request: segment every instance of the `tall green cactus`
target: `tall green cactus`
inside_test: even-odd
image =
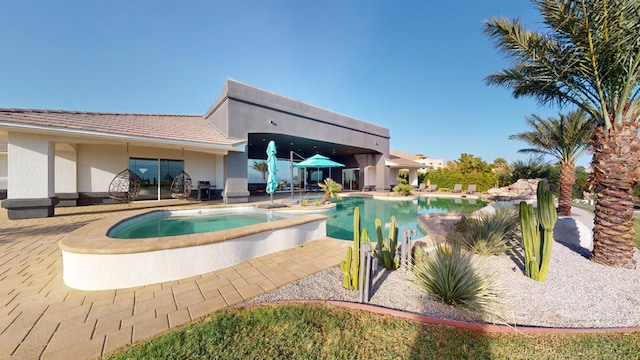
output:
[[[347,248],[347,251],[345,260],[341,262],[341,268],[343,272],[343,283],[345,288],[351,290],[357,290],[359,287],[360,253],[360,243],[370,243],[366,228],[361,230],[360,213],[359,207],[354,208],[354,227],[353,232],[354,236],[352,248]]]
[[[537,208],[534,214],[533,206],[523,201],[520,203],[519,212],[525,258],[525,275],[537,281],[544,281],[549,267],[553,240],[553,232],[557,219],[557,213],[555,207],[553,194],[545,189],[545,184],[540,180],[537,190]]]
[[[376,247],[375,255],[381,262],[385,269],[390,270],[398,269],[399,263],[399,258],[397,255],[397,247],[398,229],[396,225],[396,217],[392,216],[390,220],[389,234],[387,238],[383,238],[382,227],[382,222],[378,217],[375,222],[378,241]]]

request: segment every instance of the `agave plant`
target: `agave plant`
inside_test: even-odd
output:
[[[518,213],[515,208],[511,207],[498,208],[494,213],[483,212],[479,214],[474,218],[463,218],[456,226],[456,231],[451,236],[451,240],[458,242],[465,248],[478,255],[498,255],[503,254],[512,248],[510,241],[517,230],[519,222]]]
[[[454,305],[482,314],[489,314],[494,306],[499,303],[499,290],[494,276],[473,255],[462,252],[459,246],[451,245],[439,245],[436,249],[430,252],[416,263],[413,269],[413,274],[419,290],[447,304]]]

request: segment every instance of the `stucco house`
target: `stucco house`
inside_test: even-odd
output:
[[[384,164],[389,155],[389,129],[342,115],[233,80],[227,80],[221,95],[203,115],[128,114],[54,110],[0,109],[0,191],[6,189],[6,199],[1,202],[11,219],[54,216],[54,207],[85,205],[113,202],[108,195],[108,188],[113,178],[124,169],[129,169],[142,178],[142,186],[138,200],[161,200],[170,197],[169,188],[172,179],[182,170],[188,173],[196,184],[201,181],[210,183],[226,203],[248,202],[248,170],[251,159],[264,159],[266,146],[270,140],[276,141],[279,159],[290,159],[294,153],[299,157],[308,157],[318,153],[346,165],[338,171],[334,170],[330,175],[348,190],[358,190],[367,187],[382,191],[390,189],[390,168]]]

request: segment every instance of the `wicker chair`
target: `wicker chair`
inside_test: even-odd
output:
[[[110,198],[119,202],[130,202],[136,199],[139,193],[141,185],[141,179],[135,172],[125,169],[116,175],[115,177],[111,182],[109,188],[109,196]]]
[[[192,180],[188,173],[181,171],[174,179],[171,185],[170,191],[173,198],[180,199],[185,199],[189,197],[192,189]]]

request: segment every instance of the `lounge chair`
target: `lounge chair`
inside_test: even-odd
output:
[[[462,184],[455,184],[453,189],[452,192],[455,193],[461,193],[462,191]]]
[[[472,194],[476,192],[476,184],[472,184],[468,185],[468,188],[466,192],[469,194]]]
[[[425,190],[426,186],[426,184],[425,183],[421,183],[417,189],[416,191],[421,192]]]
[[[433,184],[435,185],[430,185],[429,189],[427,190],[430,192],[435,192],[437,189],[437,184]]]

